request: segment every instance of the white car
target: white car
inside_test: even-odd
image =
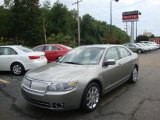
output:
[[[147,44],[153,48],[154,49],[159,49],[160,47],[160,45],[155,42],[149,41],[141,41],[141,43],[143,43]]]
[[[0,46],[0,71],[11,71],[16,75],[20,75],[24,73],[25,71],[39,67],[47,64],[47,60],[45,56],[44,52],[36,52],[28,48],[21,46],[14,45],[10,46]]]

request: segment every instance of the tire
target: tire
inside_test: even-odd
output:
[[[99,85],[97,83],[93,82],[94,83],[90,83],[85,90],[83,95],[81,103],[81,107],[80,107],[82,112],[90,112],[94,110],[95,110],[99,103],[101,94],[100,90],[101,92]]]
[[[134,67],[131,74],[130,81],[132,83],[136,83],[136,82],[138,79],[138,71],[137,67]]]
[[[17,76],[22,75],[24,74],[25,70],[22,64],[20,63],[13,63],[11,66],[11,70],[13,74]]]
[[[138,48],[137,53],[141,54],[143,52],[141,51],[143,50],[139,49]]]

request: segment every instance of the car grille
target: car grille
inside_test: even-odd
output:
[[[46,91],[48,87],[48,85],[49,87],[51,83],[49,82],[42,81],[34,80],[30,78],[24,78],[22,86],[28,89],[33,91],[42,93],[46,92]]]

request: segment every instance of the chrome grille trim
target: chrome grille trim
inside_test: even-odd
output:
[[[47,89],[51,84],[51,82],[42,81],[38,80],[35,80],[31,78],[26,77],[23,79],[23,83],[22,86],[29,90],[42,93],[45,93]]]

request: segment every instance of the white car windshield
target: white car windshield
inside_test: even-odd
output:
[[[59,60],[59,62],[64,63],[72,64],[87,65],[92,65],[99,64],[100,61],[102,56],[105,49],[106,48],[94,47],[79,47],[69,52],[63,57]]]

